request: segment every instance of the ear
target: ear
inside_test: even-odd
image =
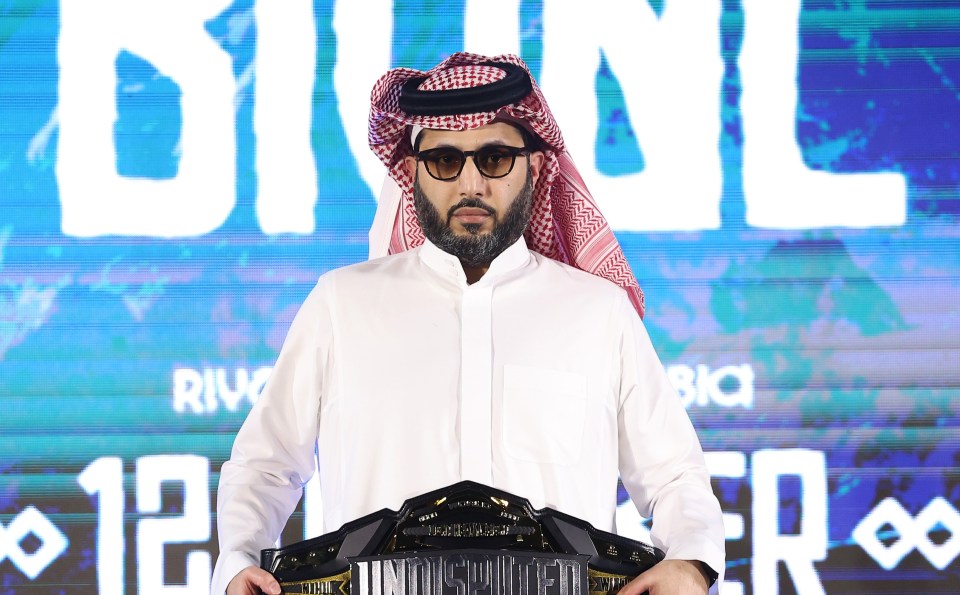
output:
[[[529,169],[532,183],[535,184],[539,177],[539,175],[545,162],[545,154],[541,151],[535,151],[530,153],[529,158]]]
[[[417,161],[415,157],[411,156],[406,156],[404,159],[404,166],[412,180],[417,178]]]

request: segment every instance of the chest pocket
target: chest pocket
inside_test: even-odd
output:
[[[502,437],[505,451],[510,457],[543,464],[572,465],[580,461],[587,410],[587,380],[585,376],[569,372],[522,366],[505,365],[503,378],[504,386],[503,394]]]

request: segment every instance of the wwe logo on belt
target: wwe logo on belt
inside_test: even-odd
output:
[[[944,570],[950,562],[960,554],[960,514],[948,501],[941,497],[934,498],[916,517],[912,517],[895,498],[888,497],[863,518],[851,534],[854,539],[883,569],[890,570],[897,566],[904,557],[916,548],[937,570]],[[899,538],[889,546],[884,544],[878,536],[878,531],[886,525],[891,526]],[[929,532],[942,527],[950,532],[950,539],[940,544],[934,543],[929,536]]]
[[[6,528],[0,523],[0,562],[9,557],[11,561],[24,575],[33,580],[57,558],[68,547],[68,539],[41,512],[31,505],[25,509],[13,519]],[[35,552],[27,553],[20,544],[31,533],[42,543]]]

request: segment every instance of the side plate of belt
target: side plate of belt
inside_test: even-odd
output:
[[[345,524],[340,530],[280,548],[262,549],[261,567],[271,572],[281,584],[283,592],[340,595],[593,595],[616,593],[623,585],[664,558],[664,552],[650,545],[596,529],[587,522],[549,508],[534,510],[528,500],[475,482],[462,482],[407,500],[398,512],[385,509]]]

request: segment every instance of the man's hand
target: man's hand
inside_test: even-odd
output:
[[[261,592],[271,595],[277,595],[281,593],[281,589],[277,580],[268,572],[255,566],[248,566],[236,575],[229,583],[226,590],[226,595],[260,595]]]
[[[647,592],[651,595],[707,595],[709,587],[709,581],[707,575],[700,562],[684,560],[663,560],[627,584],[619,591],[619,595],[638,595]]]

